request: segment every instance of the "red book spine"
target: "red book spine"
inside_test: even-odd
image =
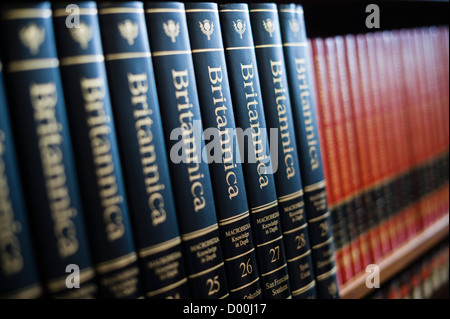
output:
[[[361,217],[360,215],[361,220],[360,249],[361,263],[363,267],[367,266],[373,262],[372,255],[371,235],[369,235],[371,224],[369,219],[370,201],[364,199],[364,195],[371,183],[371,178],[370,155],[367,151],[367,135],[364,115],[363,98],[361,91],[360,74],[357,52],[356,39],[352,34],[345,37],[346,60],[348,71],[351,99],[352,103],[350,104],[351,108],[353,125],[355,132],[355,139],[358,161],[360,172],[360,183],[358,193],[363,199],[363,209]]]

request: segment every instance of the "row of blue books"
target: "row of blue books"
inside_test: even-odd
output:
[[[294,4],[238,3],[124,2],[98,3],[90,1],[70,4],[44,2],[26,6],[10,5],[2,7],[1,34],[3,68],[0,81],[0,296],[6,298],[230,298],[236,299],[339,298],[334,253],[320,149],[308,48],[302,7]]]

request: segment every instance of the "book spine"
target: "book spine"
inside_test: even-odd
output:
[[[7,107],[6,95],[3,81],[2,66],[0,61],[0,234],[0,280],[0,298],[17,299],[23,299],[37,298],[41,296],[43,292],[39,279],[32,242],[30,237],[25,200],[22,189],[12,133],[9,114]]]
[[[13,129],[15,133],[19,164],[25,196],[28,204],[28,216],[43,284],[47,293],[54,298],[94,298],[97,294],[97,287],[94,281],[95,275],[90,256],[84,222],[82,206],[79,193],[60,75],[53,31],[52,14],[49,1],[38,4],[26,6],[13,6],[3,11],[3,27],[9,31],[3,34],[3,42],[8,44],[5,48],[5,65],[9,107]],[[73,275],[75,285],[75,277],[79,278],[80,289],[70,289],[74,286],[68,285],[66,280]]]
[[[250,14],[257,62],[267,126],[269,130],[276,129],[278,137],[278,153],[272,154],[272,161],[278,160],[277,169],[274,175],[280,214],[281,226],[289,272],[290,285],[293,298],[316,298],[315,283],[309,241],[308,226],[304,210],[303,189],[301,178],[291,105],[286,73],[286,68],[282,44],[277,6],[273,4],[249,4]]]
[[[197,85],[201,88],[198,92],[203,123],[207,130],[216,130],[212,134],[211,145],[218,145],[220,151],[214,154],[220,156],[216,159],[210,153],[208,158],[221,238],[230,295],[234,299],[241,298],[250,299],[262,297],[262,291],[257,267],[257,263],[244,178],[237,141],[234,134],[236,127],[223,45],[221,28],[217,4],[213,3],[186,4],[186,13]]]
[[[306,33],[304,23],[303,10],[301,6],[289,5],[281,5],[279,11],[286,64],[297,139],[302,180],[305,193],[304,199],[312,249],[312,255],[317,287],[318,298],[338,298],[339,292],[336,277],[336,271],[333,240],[330,222],[330,215],[328,208],[321,152],[320,148],[315,106],[312,92],[313,86],[310,73],[310,58],[308,53]]]
[[[245,140],[240,139],[241,156],[244,160],[243,167],[251,218],[255,244],[263,290],[263,298],[291,298],[290,284],[281,227],[279,211],[269,147],[267,129],[263,106],[261,91],[249,13],[247,4],[225,4],[220,6],[219,12],[220,16],[226,57],[229,73],[231,93],[233,100],[237,126],[241,132],[248,136]]]
[[[149,298],[187,298],[189,292],[182,253],[181,242],[165,146],[159,105],[144,14],[143,3],[135,1],[99,4],[99,19],[112,105],[116,126],[117,137],[122,161],[130,213],[137,253],[140,261],[144,295]]]
[[[222,250],[210,175],[207,162],[203,161],[202,154],[205,148],[205,143],[202,137],[203,130],[195,77],[184,4],[176,2],[156,2],[146,4],[146,17],[159,100],[161,105],[161,114],[175,198],[183,249],[191,294],[192,298],[225,298],[229,296]]]
[[[66,23],[71,17],[64,4],[57,4],[54,9],[55,34],[61,68],[62,80],[73,141],[77,166],[90,241],[101,294],[105,298],[137,298],[142,296],[140,273],[133,241],[128,208],[114,123],[101,41],[96,3],[91,1],[78,3],[79,11],[78,27],[69,28]]]

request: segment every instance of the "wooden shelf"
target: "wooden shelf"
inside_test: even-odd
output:
[[[394,252],[387,256],[377,263],[380,268],[380,283],[381,285],[405,268],[415,260],[424,254],[437,244],[447,237],[449,233],[449,215],[448,213],[409,241],[396,248]],[[373,292],[375,290],[367,288],[365,282],[367,273],[363,272],[349,282],[344,284],[340,293],[342,299],[359,299],[364,297]]]

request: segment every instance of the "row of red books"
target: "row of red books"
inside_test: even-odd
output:
[[[449,205],[448,185],[449,143],[449,41],[448,27],[428,27],[415,29],[311,39],[311,47],[315,72],[317,111],[330,211],[332,218],[339,281],[341,285],[365,270],[366,266],[378,261],[447,213]]]
[[[413,264],[401,274],[392,279],[377,290],[370,298],[377,299],[418,299],[445,298],[446,296],[442,290],[449,279],[449,247],[448,242],[438,247]],[[448,297],[448,289],[447,294]]]

